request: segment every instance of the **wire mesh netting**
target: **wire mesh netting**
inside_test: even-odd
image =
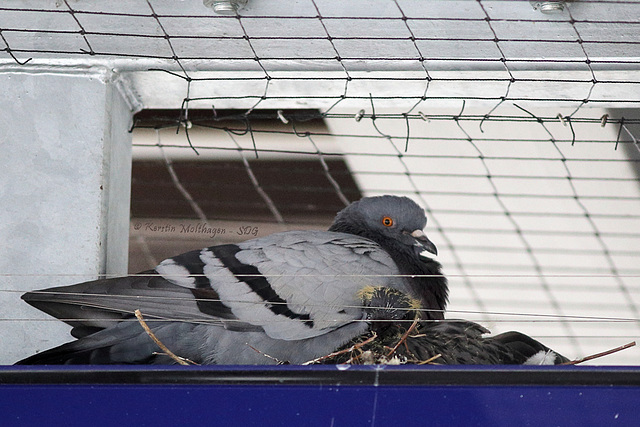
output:
[[[557,14],[543,14],[528,1],[373,1],[303,0],[291,2],[251,1],[234,15],[219,15],[196,0],[179,3],[151,0],[109,4],[64,0],[37,6],[13,0],[0,4],[0,48],[4,42],[4,66],[16,71],[53,65],[76,71],[88,66],[118,70],[114,78],[139,112],[132,125],[134,149],[130,270],[136,273],[184,250],[245,239],[287,229],[326,228],[339,208],[363,196],[390,194],[409,196],[426,209],[429,220],[426,232],[439,247],[439,259],[450,282],[451,293],[448,317],[478,321],[496,333],[514,329],[530,334],[570,357],[579,357],[636,340],[640,327],[640,185],[639,117],[640,89],[640,3],[635,1],[568,1]],[[636,349],[599,359],[596,363],[638,364]]]

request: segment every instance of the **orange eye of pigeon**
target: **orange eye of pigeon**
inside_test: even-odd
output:
[[[385,216],[382,220],[382,224],[387,227],[391,227],[393,224],[393,220],[391,217]]]

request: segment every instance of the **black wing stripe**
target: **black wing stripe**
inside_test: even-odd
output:
[[[200,256],[201,251],[191,251],[171,258],[175,263],[186,268],[195,281],[195,287],[202,289],[211,289],[211,284],[209,278],[205,275],[203,271],[205,264],[201,259]]]
[[[236,317],[233,313],[230,307],[226,306],[220,299],[217,293],[212,289],[190,289],[196,301],[199,311],[205,314],[224,319],[236,319]]]
[[[189,273],[194,280],[195,289],[189,289],[196,300],[197,306],[201,313],[224,319],[237,319],[231,309],[221,301],[219,296],[211,286],[210,280],[204,273],[205,264],[200,257],[202,251],[198,250],[188,252],[171,258],[176,264],[186,268]]]
[[[229,244],[216,246],[209,248],[212,252],[222,263],[226,268],[230,270],[236,279],[245,283],[258,295],[265,301],[272,304],[266,304],[268,309],[277,315],[282,315],[291,319],[303,321],[306,326],[312,328],[314,324],[309,315],[293,312],[287,305],[286,301],[280,297],[272,287],[268,281],[255,266],[242,263],[236,258],[236,254],[241,250],[237,245]]]

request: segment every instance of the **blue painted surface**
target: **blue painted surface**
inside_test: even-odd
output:
[[[246,383],[241,385],[225,384],[186,384],[168,379],[166,384],[146,384],[133,381],[129,384],[54,384],[2,383],[3,372],[0,368],[0,426],[101,425],[152,426],[176,425],[291,426],[421,426],[428,425],[463,426],[640,426],[640,385],[466,385],[458,379],[455,385],[428,385],[428,374],[434,372],[449,372],[445,369],[416,369],[416,378],[426,375],[421,384],[378,385],[258,384]],[[182,373],[189,371],[209,375],[230,370],[229,368],[169,369],[169,378],[179,378]],[[309,372],[315,369],[285,368],[287,372]],[[133,373],[155,372],[151,370],[126,368]],[[565,372],[576,372],[575,368],[557,369],[558,376]],[[21,368],[17,372],[27,375],[35,370]],[[336,373],[335,369],[320,368],[314,371]],[[595,370],[577,370],[591,377]],[[498,375],[509,377],[510,371],[496,371]],[[268,369],[272,374],[277,374],[279,369]],[[393,368],[384,370],[393,376]],[[254,367],[249,372],[261,372]],[[480,372],[494,372],[489,368]],[[450,370],[459,373],[461,369]]]
[[[0,387],[0,411],[3,425],[50,425],[56,420],[67,425],[95,425],[106,421],[110,425],[221,425],[254,426],[285,425],[328,426],[393,425],[412,426],[426,425],[469,426],[556,426],[604,426],[608,425],[637,426],[640,422],[640,390],[608,387],[532,387],[494,386],[472,387],[464,386],[410,387],[336,386],[188,386],[131,386],[42,385],[38,386],[12,385]]]

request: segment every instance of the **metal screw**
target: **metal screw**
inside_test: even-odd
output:
[[[565,1],[530,1],[530,3],[534,9],[539,11],[545,14],[554,14],[559,13],[563,11],[565,7]]]
[[[215,13],[223,15],[235,15],[239,9],[246,5],[248,0],[203,0],[203,4],[208,7],[213,9]]]

